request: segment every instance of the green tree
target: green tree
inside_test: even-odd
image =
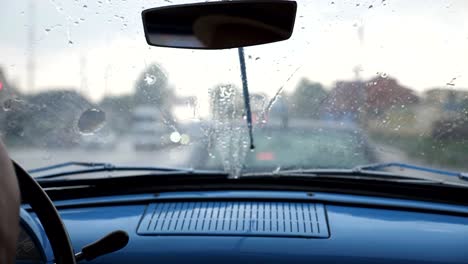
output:
[[[324,88],[322,84],[310,81],[306,79],[302,79],[299,83],[295,90],[291,95],[289,99],[291,106],[291,114],[298,117],[307,118],[318,118],[320,110],[322,103],[327,97],[327,92]]]

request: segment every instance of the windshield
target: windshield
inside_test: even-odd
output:
[[[0,134],[14,159],[29,169],[70,161],[107,162],[122,165],[167,166],[185,168],[223,170],[233,175],[249,171],[271,172],[282,169],[347,168],[378,162],[401,162],[459,171],[468,171],[468,6],[465,0],[419,0],[299,1],[295,27],[291,39],[276,43],[244,48],[252,109],[254,149],[250,147],[242,90],[238,50],[197,50],[151,47],[146,44],[141,19],[141,11],[148,8],[185,3],[194,1],[132,0],[52,0],[46,1],[18,0],[2,2],[0,32],[1,37],[0,50]]]

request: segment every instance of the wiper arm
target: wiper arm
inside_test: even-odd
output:
[[[391,162],[393,163],[379,163],[366,165],[355,167],[354,171],[355,170],[360,171],[379,171],[386,168],[395,167],[420,171],[436,174],[451,176],[455,176],[458,177],[463,180],[468,180],[468,173],[460,172],[456,172],[445,170],[437,169],[426,167],[409,164],[403,163]]]
[[[28,172],[33,174],[34,173],[42,172],[60,168],[65,167],[77,166],[86,167],[112,167],[113,165],[109,163],[83,162],[78,162],[73,161],[69,162],[61,163],[43,167],[38,168],[29,170]]]
[[[32,174],[53,170],[60,168],[76,166],[88,167],[84,169],[78,169],[59,172],[38,176],[34,177],[37,179],[44,179],[53,178],[72,175],[82,174],[86,174],[102,172],[125,171],[141,171],[174,172],[181,172],[189,174],[196,172],[192,169],[176,168],[166,167],[144,166],[117,166],[110,163],[92,162],[65,162],[67,163],[62,163],[30,170],[28,172]]]
[[[247,123],[250,142],[250,149],[252,150],[255,148],[254,143],[253,136],[253,132],[252,115],[251,110],[250,97],[248,87],[247,76],[245,59],[244,52],[244,48],[242,47],[238,49],[238,50],[240,65],[241,74],[243,90],[244,104],[246,112],[246,119]]]

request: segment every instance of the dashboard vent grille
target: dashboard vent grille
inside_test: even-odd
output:
[[[324,205],[319,203],[297,202],[271,202],[249,201],[191,201],[189,202],[161,202],[149,204],[140,222],[137,233],[141,235],[208,235],[277,236],[300,237],[310,237],[327,238],[329,234]]]

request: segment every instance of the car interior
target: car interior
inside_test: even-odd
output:
[[[282,108],[262,103],[260,108],[279,112],[280,118],[260,119],[266,112],[257,110],[259,104],[249,90],[256,82],[247,82],[247,67],[257,60],[254,55],[250,60],[246,49],[255,46],[260,47],[293,41],[302,15],[300,8],[313,1],[269,0],[234,0],[175,4],[168,0],[161,6],[142,6],[138,15],[139,35],[148,47],[156,47],[174,52],[192,50],[208,53],[214,50],[227,50],[238,56],[241,88],[236,92],[227,86],[217,92],[218,99],[204,102],[213,104],[210,114],[219,119],[207,124],[211,132],[205,138],[190,132],[193,127],[176,124],[161,108],[143,107],[118,123],[132,133],[132,121],[139,127],[149,127],[148,134],[136,133],[126,146],[124,153],[142,162],[154,162],[141,166],[130,163],[102,162],[101,157],[120,151],[112,142],[127,139],[108,127],[101,130],[111,135],[102,141],[96,132],[104,121],[124,115],[124,110],[115,114],[90,108],[74,120],[81,134],[95,134],[85,142],[87,161],[73,160],[72,155],[77,155],[71,144],[57,147],[66,163],[54,158],[41,159],[46,166],[34,166],[31,159],[16,159],[18,152],[28,150],[2,134],[9,157],[0,158],[0,231],[19,235],[15,238],[0,233],[0,262],[5,263],[227,263],[464,263],[468,263],[468,175],[462,171],[468,153],[464,136],[455,143],[463,147],[456,155],[461,156],[460,172],[449,166],[426,166],[404,162],[380,162],[383,155],[375,146],[376,137],[368,132],[373,123],[369,121],[373,110],[363,115],[358,108],[356,123],[330,120],[331,113],[345,120],[355,117],[331,108],[345,105],[323,97],[320,102],[326,102],[328,108],[314,110],[314,117],[322,120],[312,122],[305,114],[295,120]],[[162,166],[152,154],[162,152],[161,160],[182,159],[182,154],[173,154],[172,149],[181,149],[192,144],[194,151],[185,153],[192,160],[188,167]],[[392,0],[358,2],[369,12],[378,6],[391,8]],[[67,140],[51,133],[45,137],[61,144]],[[45,119],[39,122],[54,124],[67,122],[55,115],[52,122]],[[415,111],[428,105],[412,99]],[[146,77],[145,83],[155,83],[161,77]],[[329,1],[328,6],[345,5],[345,1]],[[238,96],[227,104],[225,94]],[[394,113],[402,108],[399,102],[396,107],[387,107]],[[236,104],[240,105],[241,113],[229,109]],[[91,9],[91,3],[80,1],[79,5]],[[388,129],[403,136],[411,132]],[[146,153],[147,160],[130,153]],[[72,109],[78,104],[66,103],[64,108]],[[313,102],[307,100],[302,104],[310,108]],[[275,93],[271,102],[281,101]],[[387,141],[388,145],[396,147],[396,141]],[[5,114],[15,113],[12,105]],[[268,79],[271,73],[263,73],[263,78]],[[302,102],[298,96],[294,108]],[[412,145],[409,139],[402,147]],[[165,136],[152,136],[154,131]],[[10,120],[22,120],[13,115]],[[391,98],[385,97],[380,106]],[[39,129],[35,137],[41,138]],[[390,151],[386,156],[397,155]]]

